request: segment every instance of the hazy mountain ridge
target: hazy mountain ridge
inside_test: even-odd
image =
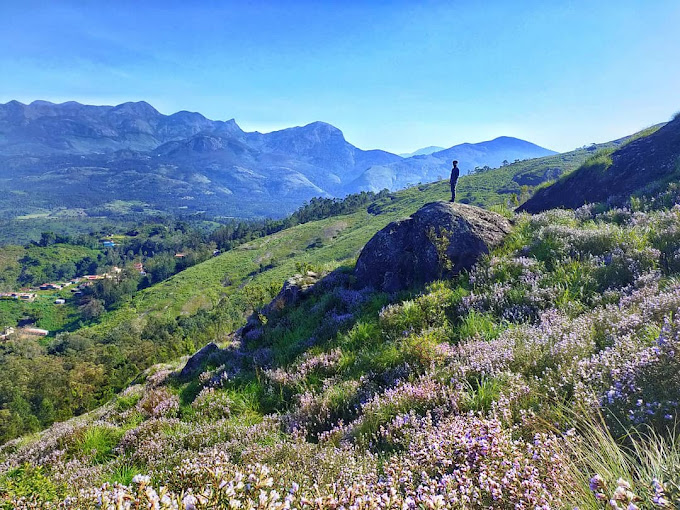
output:
[[[422,155],[428,155],[445,149],[444,147],[436,146],[428,146],[409,153],[400,153],[399,155],[405,158]]]
[[[183,111],[168,115],[162,114],[146,102],[131,102],[113,106],[93,106],[72,102],[57,104],[37,100],[28,105],[12,101],[0,106],[0,189],[6,196],[0,217],[11,218],[21,214],[48,213],[56,208],[84,210],[87,215],[99,215],[112,201],[139,202],[143,209],[176,214],[179,209],[185,212],[205,212],[212,216],[260,217],[285,215],[313,196],[340,196],[363,190],[399,189],[413,183],[431,181],[447,174],[452,157],[460,160],[464,172],[478,165],[498,166],[503,161],[547,155],[553,152],[516,139],[499,139],[479,144],[464,144],[429,155],[405,159],[382,150],[362,150],[347,142],[341,130],[322,121],[268,133],[244,132],[235,121],[213,121],[198,113]],[[515,147],[506,140],[515,140],[522,146]]]
[[[516,160],[530,159],[552,155],[557,153],[520,139],[509,137],[500,137],[493,140],[477,143],[464,143],[431,154],[411,157],[386,165],[376,165],[363,172],[352,184],[354,190],[364,189],[374,191],[386,188],[393,189],[402,188],[422,182],[429,182],[446,178],[451,167],[451,160],[458,160],[462,174],[470,173],[475,167],[500,167],[504,161],[512,162]]]

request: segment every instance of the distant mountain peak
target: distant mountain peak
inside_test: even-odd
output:
[[[31,106],[53,106],[56,104],[55,103],[45,100],[34,100],[28,105]]]
[[[289,129],[296,129],[300,130],[304,132],[313,132],[318,134],[322,136],[338,136],[344,139],[344,135],[342,131],[338,128],[328,123],[321,121],[315,121],[301,127]]]
[[[200,113],[196,112],[191,112],[186,110],[182,110],[169,115],[170,118],[187,118],[206,119],[206,117]]]
[[[330,129],[340,131],[339,129],[332,125],[326,122],[322,121],[314,121],[302,127],[305,127],[303,128],[325,129]]]
[[[444,147],[436,146],[429,146],[417,150],[413,152],[409,153],[403,153],[399,155],[405,158],[411,157],[418,156],[428,155],[445,149]]]
[[[164,211],[178,206],[233,215],[278,215],[315,196],[342,196],[351,192],[400,188],[416,183],[437,180],[449,174],[451,159],[459,159],[462,172],[469,171],[479,165],[500,166],[503,161],[545,155],[545,150],[506,137],[473,146],[459,146],[430,155],[407,159],[381,150],[364,151],[349,143],[340,129],[326,122],[318,121],[269,133],[243,132],[234,119],[225,121],[209,120],[200,113],[183,110],[169,115],[162,114],[145,101],[128,102],[113,106],[82,105],[76,102],[57,104],[39,100],[27,106],[16,101],[0,106],[0,171],[6,161],[11,163],[11,180],[15,189],[31,191],[31,204],[52,203],[57,199],[73,207],[82,207],[83,202],[99,205],[113,199],[122,200],[132,199],[159,204]],[[14,209],[30,212],[35,205],[26,206],[18,194]],[[227,199],[221,190],[229,190]]]
[[[11,100],[4,104],[0,104],[0,108],[17,110],[15,109],[22,109],[26,107],[26,105],[16,100]]]
[[[502,135],[492,139],[492,140],[489,141],[520,141],[525,142],[527,141],[514,137]]]
[[[117,113],[123,113],[142,116],[145,117],[153,117],[162,115],[155,108],[145,101],[139,101],[137,102],[128,102],[120,104],[114,107],[110,112]]]

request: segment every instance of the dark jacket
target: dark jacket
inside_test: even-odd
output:
[[[450,182],[455,182],[457,181],[459,177],[460,171],[458,167],[455,167],[453,168],[452,169],[450,178]]]

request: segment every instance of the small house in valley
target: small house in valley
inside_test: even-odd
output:
[[[41,329],[42,328],[29,327],[25,327],[20,330],[20,333],[27,335],[34,336],[46,336],[49,334],[49,330]]]

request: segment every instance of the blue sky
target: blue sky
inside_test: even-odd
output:
[[[72,100],[93,104],[115,104],[130,100],[146,100],[165,114],[181,110],[199,111],[211,119],[235,119],[244,129],[266,131],[322,120],[340,127],[349,141],[362,148],[379,148],[402,153],[430,145],[450,146],[458,143],[482,141],[502,135],[517,136],[559,151],[620,137],[657,122],[668,120],[680,107],[680,4],[677,0],[537,2],[526,1],[444,2],[385,1],[189,2],[125,2],[34,2],[1,0],[0,11],[0,101],[45,99],[57,102]]]

